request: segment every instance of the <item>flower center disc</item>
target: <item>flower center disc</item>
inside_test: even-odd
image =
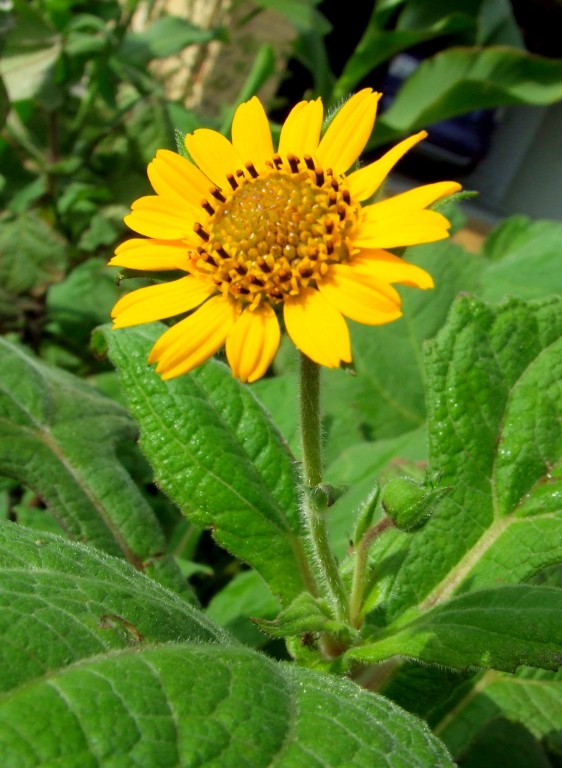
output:
[[[267,171],[253,178],[239,177],[230,184],[235,187],[218,207],[213,199],[213,212],[204,227],[196,226],[196,230],[206,243],[199,250],[198,268],[212,275],[220,291],[238,299],[242,298],[255,307],[263,300],[275,304],[290,296],[297,296],[301,289],[323,277],[331,264],[348,261],[350,252],[348,237],[357,220],[358,205],[352,205],[348,190],[330,176],[326,179],[319,169],[298,170],[297,161],[294,157],[290,168]]]

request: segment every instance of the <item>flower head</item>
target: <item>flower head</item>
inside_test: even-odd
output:
[[[346,175],[371,137],[379,95],[366,88],[345,102],[322,137],[323,108],[320,99],[296,104],[282,127],[278,149],[274,150],[269,123],[260,101],[255,97],[237,108],[232,125],[232,142],[213,130],[199,129],[184,139],[193,163],[172,151],[159,150],[147,170],[155,195],[138,198],[125,222],[144,238],[132,238],[119,246],[110,264],[134,269],[184,272],[180,279],[135,290],[119,300],[113,309],[114,327],[123,327],[189,313],[161,336],[148,356],[164,379],[189,372],[224,346],[233,374],[243,381],[253,381],[264,375],[279,348],[281,314],[288,334],[297,347],[312,360],[330,368],[352,361],[347,318],[369,325],[389,323],[401,316],[400,297],[392,284],[400,283],[424,289],[434,286],[430,274],[392,254],[386,249],[441,240],[449,235],[449,220],[428,206],[461,188],[454,182],[434,183],[367,205],[397,161],[427,134],[423,131],[409,137],[374,162]]]

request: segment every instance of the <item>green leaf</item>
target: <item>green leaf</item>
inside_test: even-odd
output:
[[[0,522],[0,638],[0,690],[5,692],[86,658],[113,652],[118,649],[168,641],[230,642],[227,635],[179,596],[165,589],[121,560],[46,532],[42,533],[12,523]]]
[[[145,569],[179,588],[183,581],[170,558],[160,556],[164,546],[164,537],[152,510],[116,456],[115,449],[120,442],[133,440],[136,436],[136,426],[126,410],[77,377],[43,363],[23,348],[0,339],[0,472],[33,489],[47,505],[50,512],[71,537],[85,541],[113,555],[121,555],[137,567]]]
[[[366,645],[349,651],[345,656],[350,660],[375,663],[394,657],[410,658],[460,669],[480,667],[512,672],[522,665],[557,670],[562,660],[562,589],[525,585],[513,585],[494,589],[472,592],[440,604],[404,625],[402,621],[385,631],[383,635]]]
[[[126,651],[85,662],[22,687],[0,700],[0,747],[12,764],[27,768],[55,763],[85,766],[132,762],[150,768],[200,765],[247,766],[324,766],[343,768],[352,762],[354,768],[453,768],[445,748],[430,733],[427,726],[388,701],[358,688],[354,683],[271,661],[249,650],[172,644],[140,651]]]
[[[224,365],[211,360],[190,374],[165,383],[146,363],[150,348],[165,328],[161,323],[123,331],[103,330],[110,357],[119,370],[131,410],[141,427],[141,446],[154,469],[157,482],[165,492],[192,521],[199,525],[211,527],[216,540],[228,550],[257,569],[276,594],[289,601],[303,590],[307,567],[303,553],[296,490],[297,475],[294,461],[266,414],[248,389],[236,383]]]
[[[273,10],[283,15],[301,34],[314,33],[325,35],[330,31],[331,27],[325,17],[315,8],[319,4],[318,0],[257,0],[256,4],[260,7]]]
[[[562,244],[562,223],[552,221],[533,221],[523,216],[517,216],[506,220],[489,236],[485,243],[485,254],[492,262],[487,268],[483,277],[479,295],[483,299],[494,302],[509,296],[531,299],[541,298],[550,294],[562,294],[562,275],[559,267]]]
[[[12,7],[15,14],[15,23],[9,32],[0,62],[0,75],[3,79],[11,102],[30,99],[36,96],[53,72],[55,63],[62,49],[61,39],[42,13],[23,0],[13,0]]]
[[[423,611],[455,594],[521,582],[562,558],[560,537],[562,473],[562,300],[554,297],[535,304],[513,299],[495,309],[475,299],[463,297],[456,302],[446,326],[427,348],[427,368],[431,473],[453,488],[421,532],[381,555],[393,564],[392,571],[382,564],[379,576],[387,619],[416,604]]]
[[[552,768],[553,763],[549,759],[543,745],[535,739],[530,731],[522,723],[515,723],[505,718],[498,717],[480,732],[462,761],[463,768],[495,768],[499,765],[507,763],[513,768]],[[556,760],[556,754],[551,756]]]
[[[252,385],[252,391],[263,404],[270,415],[271,419],[282,434],[288,445],[295,455],[300,454],[300,434],[298,424],[297,401],[297,380],[295,374],[289,373],[260,379]]]
[[[410,249],[407,254],[408,260],[422,267],[435,277],[436,288],[428,291],[403,289],[403,317],[397,321],[380,327],[370,327],[349,323],[352,328],[352,348],[356,377],[340,369],[323,378],[323,407],[327,438],[326,454],[329,462],[353,444],[365,439],[372,440],[392,437],[419,428],[425,421],[424,375],[422,355],[422,343],[436,334],[443,324],[452,301],[460,290],[469,290],[474,287],[483,264],[481,260],[469,254],[456,244],[448,242]]]
[[[326,471],[327,481],[349,488],[329,511],[331,538],[336,555],[342,559],[348,552],[353,530],[355,525],[357,512],[371,494],[376,481],[390,465],[397,466],[405,462],[425,462],[427,458],[427,434],[423,428],[391,438],[359,443],[342,452],[329,466]],[[395,535],[395,531],[389,531],[386,535]]]
[[[523,724],[536,739],[547,746],[551,738],[559,755],[562,726],[562,673],[552,673],[522,668],[516,675],[491,671],[485,672],[465,685],[463,695],[456,698],[454,708],[445,711],[440,718],[434,721],[434,731],[441,737],[458,760],[462,760],[480,733],[499,718],[508,718],[511,722]]]
[[[4,214],[0,220],[0,281],[4,290],[13,295],[42,292],[48,284],[60,280],[64,272],[68,244],[61,235],[35,214],[31,212],[18,215]]]
[[[218,624],[226,629],[241,642],[256,647],[263,645],[267,642],[268,638],[252,623],[251,618],[272,619],[279,613],[280,603],[271,592],[259,574],[251,569],[239,573],[218,593],[211,600],[206,610],[207,615]]]
[[[235,103],[222,110],[224,115],[219,132],[227,136],[231,130],[232,122],[236,109],[241,103],[248,100],[257,93],[272,76],[275,72],[275,54],[273,46],[269,43],[260,46],[257,51],[251,69],[246,78],[239,92]],[[185,147],[183,140],[181,144]]]
[[[47,294],[47,313],[48,329],[51,334],[64,338],[68,344],[87,346],[92,329],[107,320],[111,310],[119,295],[119,291],[115,278],[115,270],[107,267],[107,262],[97,258],[91,258],[74,268],[64,280],[51,286]]]
[[[218,30],[214,29],[206,30],[194,25],[184,18],[172,16],[162,16],[141,32],[129,32],[125,38],[119,50],[119,55],[127,65],[133,63],[138,67],[146,66],[153,58],[165,58],[179,54],[188,46],[205,44],[217,38]]]
[[[322,406],[326,462],[337,470],[328,470],[328,481],[337,484],[350,482],[336,469],[343,453],[359,443],[394,437],[420,428],[425,422],[425,403],[422,343],[434,336],[444,323],[453,300],[459,292],[475,289],[486,262],[451,241],[408,249],[407,260],[426,269],[434,278],[436,288],[426,291],[398,287],[403,298],[403,318],[384,326],[370,327],[350,322],[355,376],[344,370],[324,371],[322,379]],[[297,400],[297,382],[294,376],[283,375],[257,382],[253,389],[263,401],[291,446],[298,447],[297,414],[295,404]],[[354,464],[355,468],[361,470],[361,465]]]
[[[433,18],[425,18],[421,24],[410,18],[410,24],[404,24],[394,29],[385,29],[380,27],[380,11],[377,3],[367,26],[359,42],[347,60],[340,76],[334,87],[331,101],[336,102],[348,95],[357,87],[358,83],[384,62],[388,61],[399,53],[422,43],[457,33],[475,31],[475,21],[471,16],[448,8],[448,12],[445,16],[442,6],[438,6],[439,10],[438,14],[432,13]],[[434,11],[437,7],[433,1],[429,9]],[[419,2],[414,9],[419,10]]]
[[[0,78],[0,128],[3,128],[10,108],[9,99],[7,91],[3,81]],[[0,184],[3,182],[0,180]]]
[[[328,632],[336,634],[341,633],[348,639],[350,635],[349,625],[333,620],[330,611],[330,607],[322,601],[315,599],[309,592],[305,592],[300,595],[276,617],[273,621],[261,619],[254,619],[257,626],[273,637],[282,638],[300,635],[304,633]]]
[[[350,757],[357,768],[379,765],[391,768],[453,768],[445,749],[422,722],[385,699],[358,688],[354,683],[273,661],[253,651],[232,646],[229,639],[201,613],[118,559],[50,534],[41,535],[10,523],[1,523],[0,528],[0,747],[4,767],[28,768],[51,765],[86,766],[135,763],[146,768],[184,765],[303,765],[348,766]]]
[[[387,144],[402,136],[439,121],[477,109],[482,109],[514,104],[546,105],[562,100],[562,61],[544,58],[511,48],[490,46],[486,48],[454,48],[441,52],[422,63],[407,79],[389,108],[378,120],[371,147]]]

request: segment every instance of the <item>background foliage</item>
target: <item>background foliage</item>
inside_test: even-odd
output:
[[[356,376],[336,370],[323,380],[326,478],[340,496],[329,512],[332,542],[346,580],[352,579],[354,520],[375,484],[399,475],[444,486],[448,492],[421,531],[388,531],[371,549],[373,568],[363,604],[364,630],[333,663],[320,658],[308,644],[321,633],[341,631],[317,602],[299,600],[310,581],[298,512],[295,352],[284,345],[269,376],[248,389],[235,382],[219,358],[166,385],[146,366],[147,351],[160,330],[156,324],[117,333],[105,326],[116,297],[147,280],[126,278],[104,264],[125,233],[122,217],[148,187],[145,169],[157,148],[175,146],[175,135],[205,125],[227,133],[236,105],[257,92],[266,92],[276,131],[292,100],[319,94],[330,107],[364,84],[379,88],[393,55],[424,50],[424,59],[379,119],[368,152],[374,156],[390,141],[470,109],[515,104],[549,104],[562,99],[562,61],[527,52],[509,4],[500,0],[438,2],[377,1],[343,63],[323,4],[305,0],[235,3],[230,17],[221,7],[206,26],[138,1],[14,0],[0,15],[0,198],[0,572],[1,628],[0,743],[6,766],[99,765],[120,758],[144,765],[306,765],[471,766],[557,767],[562,759],[560,509],[562,438],[561,224],[516,216],[499,224],[476,255],[455,241],[411,248],[406,256],[435,276],[434,292],[404,292],[404,318],[381,328],[352,327]],[[290,48],[251,44],[237,87],[224,96],[200,66],[218,50],[237,53],[242,33],[265,14],[289,28]],[[166,65],[188,51],[196,56],[182,97],[171,92]],[[191,92],[195,70],[203,82],[203,94]],[[449,211],[462,228],[463,212]]]

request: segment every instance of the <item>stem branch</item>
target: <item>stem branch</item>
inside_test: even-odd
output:
[[[356,547],[355,560],[350,601],[350,614],[351,620],[355,627],[359,627],[362,622],[361,611],[363,604],[364,593],[367,574],[368,556],[370,548],[377,538],[386,530],[394,526],[393,520],[388,517],[384,517],[377,523],[367,530]]]

